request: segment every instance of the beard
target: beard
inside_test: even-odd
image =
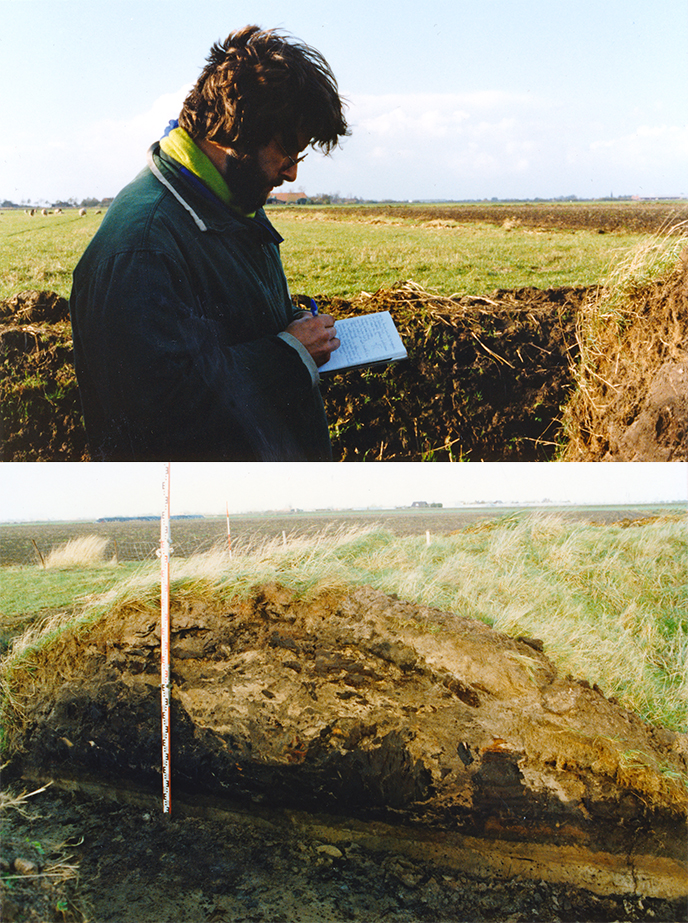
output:
[[[253,213],[264,205],[273,187],[253,156],[247,156],[242,159],[227,155],[224,165],[223,176],[232,194],[234,202],[239,209],[246,214]]]

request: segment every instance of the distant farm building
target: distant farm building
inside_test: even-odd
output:
[[[300,205],[308,203],[308,197],[305,192],[302,190],[297,192],[275,192],[267,199],[267,204],[279,204]]]

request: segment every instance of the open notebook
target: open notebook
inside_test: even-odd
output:
[[[336,333],[341,342],[340,347],[332,353],[328,362],[318,368],[319,374],[325,374],[352,368],[363,368],[380,364],[387,364],[407,357],[407,351],[403,344],[390,313],[386,311],[377,313],[335,320]]]

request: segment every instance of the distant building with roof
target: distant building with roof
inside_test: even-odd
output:
[[[307,194],[303,190],[295,192],[291,192],[281,191],[272,193],[268,199],[266,204],[307,204],[308,200]]]

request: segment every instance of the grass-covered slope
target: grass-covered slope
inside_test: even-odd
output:
[[[595,685],[646,720],[679,731],[686,728],[686,654],[688,647],[688,544],[685,515],[669,516],[629,525],[595,525],[542,514],[524,514],[482,522],[445,537],[398,537],[383,529],[329,531],[310,538],[292,539],[286,548],[280,541],[248,547],[228,560],[225,549],[173,561],[172,597],[176,605],[244,599],[256,585],[279,584],[305,598],[325,589],[368,585],[401,599],[480,620],[509,635],[536,638],[559,670]],[[98,620],[112,610],[143,609],[154,611],[159,604],[159,571],[155,565],[144,565],[112,586],[112,568],[95,572],[95,580],[81,584],[92,593],[99,584],[109,591],[37,623],[15,643],[4,663],[4,680],[9,702],[18,702],[26,691],[21,677],[30,669],[34,652],[65,633]],[[10,568],[0,570],[0,580],[12,582],[14,595],[35,582],[35,568]],[[57,588],[86,571],[69,569],[39,572]]]

